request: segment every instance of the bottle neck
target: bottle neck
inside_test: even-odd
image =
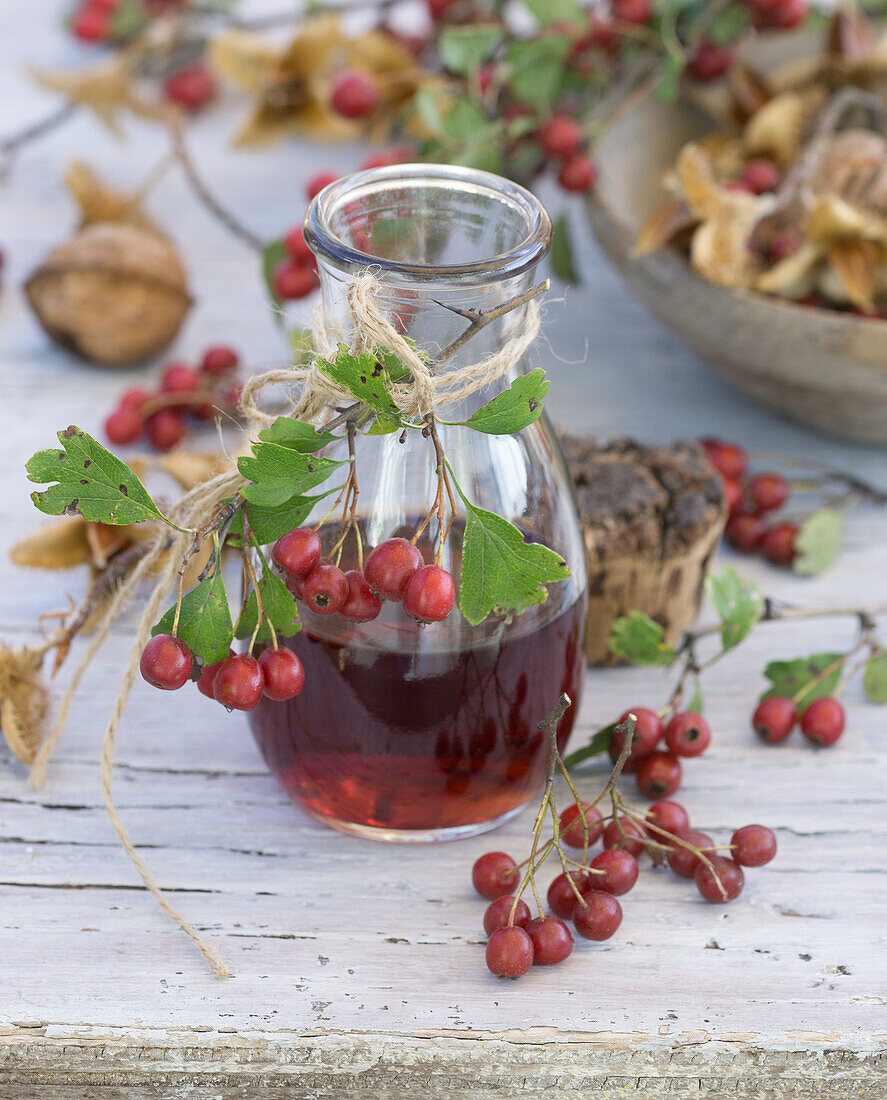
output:
[[[528,320],[528,305],[523,303],[482,326],[435,367],[435,361],[472,328],[472,316],[481,316],[527,291],[533,285],[534,269],[529,269],[516,276],[505,279],[491,279],[485,283],[462,284],[456,282],[406,285],[388,282],[379,276],[375,302],[398,332],[415,343],[416,347],[427,355],[436,376],[443,378],[455,371],[485,360],[513,342],[524,330]],[[348,300],[348,290],[355,277],[322,260],[318,263],[327,333],[350,344],[354,335],[354,323]],[[485,385],[480,378],[477,390],[455,403],[447,404],[442,414],[445,419],[463,419],[528,368],[525,355],[518,359],[491,385]]]

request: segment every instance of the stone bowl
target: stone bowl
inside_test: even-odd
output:
[[[683,254],[672,248],[638,258],[631,254],[638,229],[665,198],[660,182],[683,144],[714,129],[711,116],[689,101],[666,104],[648,96],[630,109],[608,130],[596,153],[601,176],[586,205],[595,238],[640,300],[730,384],[781,414],[834,436],[862,443],[887,445],[887,321],[793,304],[759,294],[722,288],[696,274]],[[765,69],[792,59],[770,46],[770,56],[751,60]]]

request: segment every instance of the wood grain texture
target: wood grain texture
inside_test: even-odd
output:
[[[747,729],[766,660],[849,644],[854,625],[841,621],[769,625],[709,675],[706,696],[716,741],[709,754],[689,766],[682,796],[697,824],[725,842],[736,825],[757,819],[777,828],[781,852],[775,865],[751,872],[741,901],[723,909],[701,903],[690,884],[647,870],[626,902],[624,927],[607,945],[580,944],[569,963],[513,984],[494,981],[482,967],[481,903],[467,884],[471,860],[491,846],[522,853],[530,823],[525,813],[492,837],[422,850],[386,847],[331,833],[295,808],[267,774],[242,718],[225,715],[193,691],[169,698],[138,688],[120,730],[115,786],[120,812],[157,879],[227,960],[235,976],[220,984],[147,897],[103,813],[98,778],[98,747],[117,678],[127,657],[129,621],[118,625],[86,680],[44,790],[28,790],[23,769],[5,756],[0,764],[0,1098],[242,1097],[459,1098],[463,1100],[561,1095],[884,1097],[887,957],[884,940],[885,713],[848,693],[849,732],[827,756],[795,740],[775,751],[758,746]],[[764,413],[719,383],[634,301],[584,236],[579,237],[585,285],[546,307],[554,419],[573,432],[662,440],[707,432],[838,463],[887,484],[885,454],[826,441]],[[23,461],[70,421],[95,432],[120,389],[145,375],[92,370],[51,348],[26,308],[19,284],[75,219],[58,181],[70,156],[84,153],[119,186],[130,185],[161,156],[164,148],[156,130],[135,122],[123,147],[84,117],[21,156],[0,200],[0,243],[7,257],[0,300],[0,530],[8,543],[43,523],[29,507]],[[150,209],[182,242],[197,302],[175,349],[187,358],[219,338],[244,348],[255,369],[282,362],[284,351],[262,296],[252,255],[205,216],[173,173],[151,198]],[[301,216],[301,182],[320,167],[353,168],[360,154],[292,145],[253,154],[231,153],[226,144],[237,108],[232,99],[195,124],[193,144],[205,172],[257,232],[273,235]],[[884,557],[887,515],[869,510],[850,518],[846,553],[830,573],[811,582],[723,554],[773,596],[820,604],[887,603]],[[82,62],[55,23],[61,2],[33,0],[24,19],[16,4],[0,7],[0,134],[52,108],[53,98],[30,88],[21,65]],[[25,642],[38,616],[81,594],[85,577],[18,570],[0,558],[0,637]],[[659,705],[669,686],[662,671],[609,669],[589,673],[575,744],[628,705]],[[582,791],[595,791],[604,773],[598,767],[581,777]]]

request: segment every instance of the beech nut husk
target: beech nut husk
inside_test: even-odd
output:
[[[192,303],[187,286],[186,272],[173,245],[159,233],[129,224],[103,222],[87,225],[52,251],[25,284],[26,295],[40,323],[54,342],[95,364],[113,366],[130,364],[160,353],[174,339]]]

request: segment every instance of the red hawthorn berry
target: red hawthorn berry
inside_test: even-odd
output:
[[[337,77],[333,85],[330,98],[330,104],[333,110],[343,117],[352,120],[363,119],[375,110],[379,102],[379,92],[375,81],[369,73],[355,70],[344,72]]]
[[[553,116],[538,130],[538,140],[543,151],[550,157],[565,159],[572,157],[580,152],[583,141],[583,135],[580,127],[573,119],[566,116]]]
[[[652,16],[653,10],[651,0],[612,0],[612,12],[616,21],[638,25],[648,22]]]
[[[748,162],[743,171],[741,179],[751,193],[758,195],[777,190],[782,181],[782,174],[779,169],[771,160],[764,158],[757,158]]]
[[[597,170],[594,163],[586,156],[579,154],[565,160],[558,174],[558,182],[563,189],[572,192],[583,192],[589,190],[594,184],[597,177]]]
[[[165,98],[191,112],[197,112],[215,97],[217,89],[213,75],[205,65],[197,63],[169,76],[164,82],[163,89]]]
[[[327,186],[340,178],[337,173],[325,172],[321,172],[310,178],[306,185],[306,197],[309,201],[313,200],[316,195]]]
[[[760,701],[752,717],[752,724],[755,731],[764,742],[773,744],[782,742],[788,737],[797,722],[798,714],[796,705],[792,699],[781,696],[771,696]]]
[[[783,477],[774,473],[766,473],[758,475],[751,479],[748,486],[751,499],[756,509],[762,512],[775,510],[783,506],[789,498],[790,493],[788,484]]]
[[[317,274],[314,267],[288,259],[280,262],[275,269],[273,275],[273,288],[277,297],[283,300],[295,300],[303,298],[313,293],[319,284]]]
[[[795,543],[798,532],[797,525],[787,522],[775,525],[765,532],[760,543],[760,548],[763,553],[773,564],[782,565],[790,565],[795,557]]]
[[[142,418],[136,409],[125,406],[121,406],[110,414],[105,421],[104,428],[107,439],[115,446],[125,446],[133,444],[140,438],[144,424]]]
[[[297,225],[290,229],[283,241],[284,249],[297,264],[304,266],[314,264],[316,259],[305,239],[302,225]]]
[[[725,536],[728,542],[738,550],[744,553],[751,553],[758,549],[767,531],[766,521],[758,515],[739,511],[728,520],[725,531]]]
[[[699,440],[711,463],[723,477],[741,479],[747,467],[747,457],[745,451],[735,444],[709,437]]]
[[[830,747],[841,737],[845,724],[845,712],[839,701],[829,695],[815,700],[806,707],[801,716],[800,724],[802,733],[808,741],[820,747]]]
[[[720,78],[728,71],[733,61],[734,53],[731,48],[719,45],[705,38],[699,45],[687,64],[687,71],[696,81],[707,82]]]

